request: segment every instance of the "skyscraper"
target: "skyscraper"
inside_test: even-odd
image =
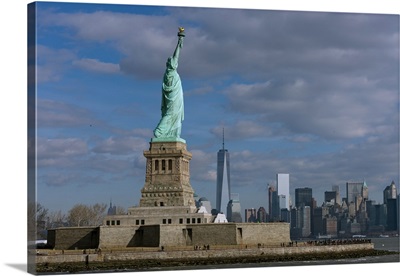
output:
[[[107,215],[116,215],[116,206],[114,205],[113,207],[112,202],[110,199],[110,206],[108,210]]]
[[[322,206],[314,209],[313,216],[313,225],[315,236],[327,234],[324,231],[324,218],[329,214],[329,210],[328,207]]]
[[[270,185],[269,183],[267,187],[268,191],[268,212],[270,216],[273,212],[272,201],[273,203],[273,192],[275,191],[275,187]]]
[[[386,205],[387,213],[387,219],[386,230],[390,231],[394,231],[398,230],[398,222],[399,218],[398,211],[399,213],[398,199],[396,186],[394,181],[392,181],[391,184],[384,189],[383,194],[384,204]]]
[[[281,203],[280,208],[284,209],[285,208],[289,210],[290,209],[289,202],[290,195],[289,190],[289,174],[278,174],[276,175],[277,183],[277,187],[278,195],[281,196],[281,195],[285,196],[285,203],[283,206],[281,201]]]
[[[249,209],[245,209],[245,222],[256,222],[257,217],[257,213],[255,208],[251,208]]]
[[[302,231],[301,232],[303,237],[305,238],[310,236],[311,232],[311,227],[312,223],[311,216],[312,216],[311,207],[309,206],[302,206],[298,209],[300,210],[301,224],[302,228],[301,226]]]
[[[286,206],[287,198],[286,200],[286,195],[278,195],[279,205],[281,210],[284,209],[289,209],[284,206]]]
[[[279,202],[278,192],[273,189],[271,189],[271,204],[270,217],[270,221],[272,222],[276,221],[280,221],[280,210],[281,210]]]
[[[280,214],[280,221],[286,222],[290,223],[291,221],[290,214],[290,210],[289,210],[285,208],[283,209],[281,209]]]
[[[391,198],[387,199],[386,207],[387,209],[387,215],[386,230],[389,231],[396,231],[397,229],[398,212],[397,207],[397,198]]]
[[[346,182],[346,188],[347,204],[348,204],[352,202],[356,203],[357,201],[357,197],[360,196],[362,197],[362,192],[364,184],[364,182]]]
[[[295,189],[295,206],[298,208],[302,206],[308,206],[312,207],[313,206],[312,189],[307,187],[303,188],[299,188]]]
[[[362,191],[362,201],[364,201],[368,200],[369,193],[368,192],[368,187],[365,181],[364,180]]]
[[[222,149],[220,149],[217,155],[217,178],[216,201],[216,207],[215,207],[218,211],[227,214],[227,207],[230,200],[230,167],[229,154],[228,150],[224,146],[224,131],[223,133],[223,138]]]
[[[290,211],[291,221],[291,237],[294,238],[305,238],[310,236],[311,232],[311,207],[309,206],[302,205],[299,207],[293,207]]]
[[[391,184],[384,189],[383,194],[384,203],[386,204],[388,199],[396,199],[397,195],[397,190],[394,181],[392,181]]]
[[[340,185],[333,185],[332,187],[332,191],[335,191],[336,193],[336,201],[335,201],[337,204],[341,205],[340,191],[339,186]]]
[[[307,187],[303,188],[299,188],[295,189],[295,205],[300,213],[301,227],[301,233],[302,237],[308,237],[313,230],[312,228],[313,222],[313,212],[315,205],[314,198],[313,200],[312,193],[312,189]]]
[[[329,203],[331,202],[336,203],[337,194],[336,191],[325,191],[324,196],[324,201],[325,203]]]
[[[346,182],[347,202],[348,206],[354,205],[356,213],[359,209],[360,208],[360,204],[368,199],[368,189],[367,185],[365,181],[361,182]]]
[[[397,222],[397,229],[399,232],[400,228],[400,193],[399,193],[396,198],[397,200],[397,209],[398,213]]]
[[[239,194],[231,194],[231,199],[228,204],[227,213],[227,218],[228,222],[235,222],[240,223],[242,222],[241,209],[239,198]]]
[[[261,208],[260,206],[257,212],[257,221],[260,222],[267,222],[266,219],[267,213],[264,207],[261,206]]]

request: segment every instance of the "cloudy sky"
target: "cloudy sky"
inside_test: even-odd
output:
[[[289,173],[291,198],[297,188],[310,186],[319,206],[322,202],[324,191],[331,190],[332,185],[339,185],[344,198],[346,181],[366,181],[372,199],[382,203],[382,190],[394,180],[398,188],[399,173],[399,15],[321,12],[279,11],[218,8],[192,8],[128,5],[110,5],[39,2],[37,6],[36,82],[37,92],[37,194],[39,203],[52,210],[68,210],[76,203],[115,203],[126,208],[139,203],[140,191],[144,184],[145,162],[142,152],[148,148],[152,133],[160,118],[161,83],[166,61],[176,47],[178,26],[184,26],[186,34],[178,70],[183,84],[185,103],[185,118],[181,134],[193,156],[191,163],[191,183],[197,195],[207,197],[215,207],[217,151],[222,147],[222,130],[225,130],[225,145],[231,156],[231,191],[239,193],[242,209],[267,207],[267,184],[275,185],[276,173]]]

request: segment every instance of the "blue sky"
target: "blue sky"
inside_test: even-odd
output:
[[[225,146],[231,154],[231,192],[239,193],[242,209],[267,206],[267,183],[274,184],[276,173],[290,173],[290,194],[298,187],[311,187],[319,206],[324,192],[331,189],[332,185],[340,185],[341,196],[345,197],[345,181],[366,181],[372,199],[382,203],[382,190],[393,181],[399,184],[399,66],[399,19],[397,15],[283,11],[240,9],[189,8],[129,5],[108,5],[40,2],[37,7],[37,148],[38,160],[37,189],[38,201],[51,210],[67,210],[78,203],[112,202],[125,208],[138,204],[144,183],[145,161],[143,156],[160,117],[161,82],[166,60],[172,53],[176,44],[178,26],[185,26],[186,34],[178,70],[182,80],[185,100],[185,119],[181,133],[193,155],[191,163],[191,183],[197,195],[206,197],[215,205],[217,151],[222,147],[222,129],[225,129]]]

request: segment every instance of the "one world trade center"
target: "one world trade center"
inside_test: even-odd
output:
[[[223,147],[219,151],[217,155],[217,188],[216,205],[216,209],[220,212],[227,214],[227,206],[230,200],[230,170],[229,153],[227,149],[225,149],[224,142],[224,133],[223,136]]]

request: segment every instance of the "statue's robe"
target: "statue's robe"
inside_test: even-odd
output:
[[[154,136],[157,138],[179,138],[181,133],[182,122],[184,119],[184,110],[183,91],[181,82],[179,74],[177,72],[178,62],[177,58],[170,57],[167,62],[167,67],[164,76],[162,88],[161,113],[162,117],[160,121],[154,131]]]

